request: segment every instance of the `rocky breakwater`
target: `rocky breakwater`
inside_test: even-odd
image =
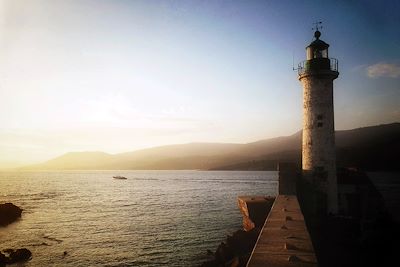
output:
[[[19,249],[5,249],[0,252],[0,267],[6,265],[28,260],[32,257],[31,251],[25,248]],[[20,218],[22,213],[22,209],[15,205],[11,203],[0,204],[0,227],[4,227],[16,221]]]
[[[11,203],[3,203],[5,204],[0,204],[0,226],[5,226],[17,220],[21,217],[22,209],[15,205]]]
[[[238,199],[238,205],[243,217],[243,230],[239,230],[228,236],[226,240],[219,245],[215,253],[208,251],[210,259],[202,264],[201,267],[218,267],[222,266],[237,267],[245,267],[257,240],[261,230],[274,202],[275,198],[267,196],[240,196]]]

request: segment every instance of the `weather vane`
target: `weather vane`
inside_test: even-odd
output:
[[[313,23],[314,27],[313,26],[312,30],[318,31],[320,31],[318,30],[323,28],[322,25],[322,21],[317,21]]]

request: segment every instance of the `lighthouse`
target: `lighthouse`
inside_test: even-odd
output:
[[[303,91],[303,123],[302,146],[302,167],[303,179],[315,192],[313,200],[319,211],[335,214],[338,210],[338,199],[336,169],[335,138],[334,121],[333,90],[333,81],[339,76],[338,67],[338,61],[333,58],[329,58],[328,53],[329,44],[320,39],[321,35],[317,25],[313,40],[306,48],[306,60],[300,63],[298,67],[298,79],[302,83]]]

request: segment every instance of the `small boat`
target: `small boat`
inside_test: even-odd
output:
[[[113,176],[114,179],[121,179],[123,180],[128,179],[126,177],[122,176]]]

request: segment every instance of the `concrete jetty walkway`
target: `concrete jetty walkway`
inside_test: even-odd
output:
[[[317,262],[312,243],[296,195],[278,195],[266,220],[251,256],[248,262],[247,267],[254,267],[271,266],[278,267],[284,266],[299,267],[306,267],[317,266]]]

